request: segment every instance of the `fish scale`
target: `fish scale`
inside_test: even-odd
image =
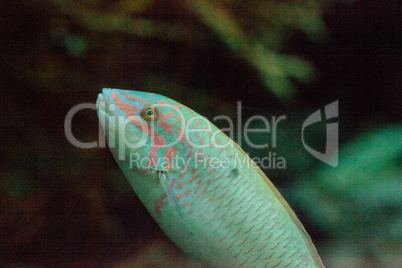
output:
[[[280,260],[274,261],[276,258],[280,259],[303,258],[303,256],[298,256],[294,250],[295,246],[291,241],[290,236],[282,237],[286,228],[286,215],[284,209],[281,209],[281,205],[274,202],[267,202],[261,199],[255,200],[257,193],[256,187],[252,187],[252,183],[249,179],[245,184],[242,178],[233,179],[226,173],[224,179],[216,180],[212,179],[213,183],[209,184],[210,189],[200,200],[199,207],[207,209],[200,209],[199,215],[205,215],[200,218],[201,225],[210,226],[213,221],[220,225],[217,228],[211,227],[213,239],[217,238],[217,252],[220,259],[225,258],[224,264],[237,265],[252,265],[261,258],[261,255],[267,256],[260,261],[267,261],[267,264],[271,263],[280,264]],[[271,250],[275,248],[277,253],[270,255]],[[218,197],[216,193],[220,193],[224,191],[223,195]],[[235,199],[235,207],[230,205]],[[296,238],[299,233],[295,232]],[[229,190],[225,189],[225,186],[229,188]],[[215,233],[217,229],[220,233]]]
[[[113,89],[104,89],[98,98],[97,107],[99,117],[108,139],[109,145],[113,149],[116,160],[136,193],[152,216],[171,240],[189,255],[197,259],[207,267],[231,267],[235,266],[256,267],[324,267],[318,254],[310,238],[292,210],[277,190],[265,175],[252,161],[242,149],[209,121],[192,110],[177,102],[161,95],[144,92]],[[139,157],[146,160],[147,165],[139,167],[127,167],[129,161],[116,158],[121,153],[130,159],[134,152],[140,152]],[[124,144],[124,139],[110,139],[110,133],[129,136],[130,144]],[[151,115],[157,114],[157,118],[147,118],[143,111],[148,105],[154,105]],[[137,148],[130,148],[132,142],[138,140],[140,136],[146,136],[145,141]],[[117,127],[118,117],[123,117],[126,123],[125,128]],[[115,105],[114,109],[108,110],[109,105]],[[175,157],[181,161],[175,162]]]

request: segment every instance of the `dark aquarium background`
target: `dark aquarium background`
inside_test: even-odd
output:
[[[401,267],[402,261],[402,95],[402,7],[400,1],[230,1],[96,0],[84,1],[70,0],[26,1],[4,0],[0,6],[0,140],[0,265],[7,267],[70,267],[74,266],[195,267],[196,263],[186,258],[169,241],[141,204],[116,164],[108,148],[79,149],[66,139],[64,125],[67,112],[78,103],[94,103],[102,88],[108,87],[147,91],[162,94],[180,102],[208,118],[221,128],[229,127],[225,121],[213,121],[216,115],[227,115],[235,120],[239,101],[242,107],[241,125],[235,125],[236,129],[242,129],[247,118],[258,114],[268,118],[286,116],[278,125],[276,135],[277,145],[273,146],[272,133],[250,134],[250,139],[256,144],[269,143],[269,148],[256,149],[246,145],[243,134],[233,136],[251,156],[261,158],[271,155],[271,163],[262,169],[288,201],[311,236],[325,264],[329,267]],[[338,100],[339,116],[328,121],[339,125],[339,164],[333,167],[313,157],[304,147],[301,138],[302,124],[310,114]],[[98,141],[98,121],[95,110],[85,109],[74,115],[71,128],[76,139],[85,142]],[[326,122],[322,121],[305,129],[305,144],[323,153],[326,140]],[[255,120],[249,127],[261,128],[262,121]],[[276,165],[280,160],[285,161],[285,166]]]

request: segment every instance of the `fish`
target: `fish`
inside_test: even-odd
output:
[[[98,96],[96,104],[99,120],[114,158],[135,192],[150,214],[173,243],[189,256],[197,260],[206,267],[325,267],[310,237],[292,209],[265,174],[236,143],[206,118],[182,104],[172,99],[155,93],[118,89],[104,88]]]

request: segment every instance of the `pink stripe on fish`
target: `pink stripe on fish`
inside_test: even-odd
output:
[[[125,91],[123,91],[122,95],[127,99],[132,101],[134,102],[145,103],[148,101],[143,99],[142,99],[136,96],[134,96],[130,94]]]
[[[164,156],[167,161],[167,166],[167,170],[173,170],[173,166],[172,165],[173,159],[176,153],[177,153],[177,149],[176,148],[172,146],[173,147],[169,147],[165,153],[165,155]]]
[[[162,148],[165,143],[165,139],[158,133],[156,132],[151,124],[145,122],[134,116],[134,114],[138,112],[139,108],[134,105],[128,104],[121,100],[117,91],[112,92],[112,97],[116,104],[126,115],[128,120],[139,129],[139,130],[153,138],[151,142],[151,146],[147,163],[147,167],[157,164],[156,153],[156,149]]]
[[[154,134],[154,138],[152,141],[148,159],[147,163],[147,167],[157,164],[156,149],[164,148],[159,146],[166,144],[164,139],[159,133],[155,132],[152,126],[153,125],[148,125],[148,126]]]
[[[176,179],[174,178],[173,178],[171,183],[169,187],[170,187],[172,190],[175,183]]]
[[[168,117],[166,113],[161,113],[160,118],[157,123],[157,126],[163,128],[165,132],[169,134],[173,129],[173,125],[168,123],[166,123],[167,117]]]
[[[205,143],[205,138],[201,138],[199,144],[202,145]]]
[[[166,107],[166,102],[161,100],[157,102],[158,105],[162,107]]]
[[[137,106],[126,103],[120,99],[120,98],[117,91],[114,91],[112,95],[112,97],[115,102],[120,109],[125,113],[127,117],[132,116],[136,113],[139,112],[139,108]]]
[[[184,127],[179,127],[177,130],[177,135],[179,139],[180,142],[183,143],[185,142],[186,138],[184,131]]]
[[[178,189],[180,190],[185,184],[185,182],[179,182],[177,186]]]

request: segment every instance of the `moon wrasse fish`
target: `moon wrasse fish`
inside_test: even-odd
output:
[[[103,89],[97,100],[97,112],[111,151],[130,184],[146,208],[167,236],[183,251],[207,267],[324,267],[322,262],[309,236],[293,211],[272,183],[240,147],[209,121],[189,108],[165,96],[146,92],[115,89]]]

